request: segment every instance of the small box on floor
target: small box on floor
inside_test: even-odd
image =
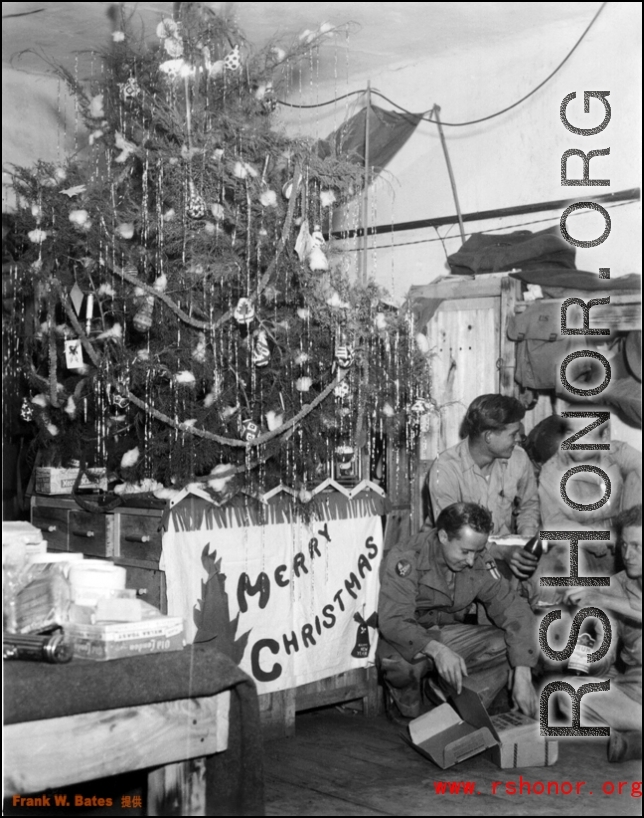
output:
[[[548,739],[540,735],[539,722],[518,711],[512,711],[507,713],[492,716],[491,720],[500,740],[500,744],[488,750],[486,756],[498,766],[503,769],[521,767],[535,767],[550,766],[556,763],[558,756],[558,743],[556,739]]]
[[[463,686],[462,693],[451,696],[450,703],[443,704],[413,720],[409,725],[410,740],[405,739],[414,749],[443,769],[445,769],[497,745],[498,739],[489,716],[477,693]]]
[[[136,622],[126,622],[91,624],[68,623],[64,629],[73,644],[75,657],[99,661],[103,661],[153,653],[182,650],[184,646],[184,630],[183,619],[179,617],[160,616]]]

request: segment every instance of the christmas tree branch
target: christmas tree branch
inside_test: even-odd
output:
[[[230,319],[233,313],[231,308],[213,322],[197,320],[186,313],[168,296],[140,279],[136,274],[131,272],[134,268],[113,266],[113,271],[125,280],[163,302],[186,324],[196,329],[212,331]],[[255,302],[270,280],[288,239],[290,233],[301,174],[301,164],[297,162],[294,172],[292,192],[281,236],[276,246],[275,255],[262,277],[255,292],[249,296],[250,300]]]
[[[121,389],[121,393],[128,397],[132,403],[152,416],[173,428],[201,438],[214,441],[226,446],[245,448],[262,445],[287,431],[305,417],[323,401],[344,378],[349,370],[339,369],[335,378],[310,404],[305,404],[298,413],[275,429],[248,441],[239,440],[235,438],[224,437],[203,429],[199,429],[174,420],[169,416],[152,407],[128,390]]]

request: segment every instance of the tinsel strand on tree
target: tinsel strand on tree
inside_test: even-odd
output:
[[[427,360],[416,349],[410,315],[387,306],[377,285],[352,284],[329,248],[333,213],[361,192],[364,172],[358,164],[309,140],[290,138],[273,125],[274,111],[289,75],[327,32],[298,39],[289,50],[275,43],[253,53],[235,23],[196,3],[180,3],[175,17],[160,21],[152,47],[131,34],[121,6],[112,8],[112,43],[99,79],[84,85],[63,68],[58,69],[74,93],[89,136],[89,148],[60,167],[41,162],[31,169],[13,168],[18,207],[14,217],[17,293],[22,310],[23,361],[37,433],[35,442],[47,465],[65,465],[82,457],[91,464],[106,465],[112,479],[178,487],[205,475],[216,492],[231,492],[230,474],[239,474],[237,486],[260,483],[266,489],[284,481],[299,489],[322,481],[338,452],[356,458],[389,434],[397,443],[417,429],[419,398],[428,399]]]

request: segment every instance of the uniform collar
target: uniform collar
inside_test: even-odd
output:
[[[458,445],[462,472],[472,471],[480,476],[485,477],[480,468],[473,459],[469,447],[468,438],[466,438]],[[500,468],[507,468],[510,458],[495,458],[492,462],[492,467],[490,474],[496,467],[497,462]]]

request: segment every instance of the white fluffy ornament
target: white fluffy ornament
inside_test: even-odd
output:
[[[196,379],[193,373],[187,370],[183,370],[178,372],[177,372],[174,379],[177,384],[191,387],[195,386]]]
[[[135,230],[134,223],[120,223],[117,227],[117,232],[121,238],[128,240],[133,238]]]
[[[58,435],[59,434],[59,430],[57,426],[55,424],[51,423],[46,423],[45,427],[50,436],[54,437]]]
[[[295,385],[296,390],[302,392],[308,392],[312,385],[312,379],[309,377],[301,377],[296,380]]]
[[[135,465],[138,461],[140,456],[140,452],[138,447],[129,450],[123,454],[121,461],[121,468],[129,468]]]
[[[99,94],[90,99],[89,110],[89,116],[94,119],[103,119],[105,115],[104,111],[103,102],[104,101],[103,94]]]
[[[224,219],[225,213],[223,205],[220,203],[213,203],[210,207],[211,212],[213,217],[216,221],[221,221]]]
[[[430,346],[428,338],[422,333],[416,333],[416,343],[419,350],[423,355],[429,354],[430,350]]]
[[[331,205],[335,203],[336,199],[335,194],[332,190],[323,190],[320,194],[320,203],[323,208],[331,207]]]
[[[272,431],[280,427],[283,423],[283,414],[276,412],[272,410],[266,412],[265,416],[268,430]]]
[[[263,192],[260,197],[260,202],[263,207],[277,207],[277,195],[274,191],[269,189]]]
[[[387,323],[385,313],[380,312],[375,315],[374,320],[374,325],[377,331],[384,331],[387,327]]]
[[[70,222],[77,226],[82,228],[86,228],[89,222],[89,214],[87,210],[83,209],[75,209],[71,210],[68,217]]]
[[[112,327],[97,336],[97,340],[103,340],[112,339],[117,341],[121,340],[123,335],[122,326],[120,323],[115,323]]]
[[[198,336],[198,340],[197,344],[192,353],[193,359],[198,363],[203,363],[206,358],[206,337],[204,332],[200,332]]]
[[[68,399],[64,408],[64,412],[69,416],[69,418],[73,420],[75,418],[77,409],[75,402],[71,395]]]
[[[44,408],[48,405],[49,401],[48,397],[44,393],[40,393],[31,398],[31,403],[37,406]]]

